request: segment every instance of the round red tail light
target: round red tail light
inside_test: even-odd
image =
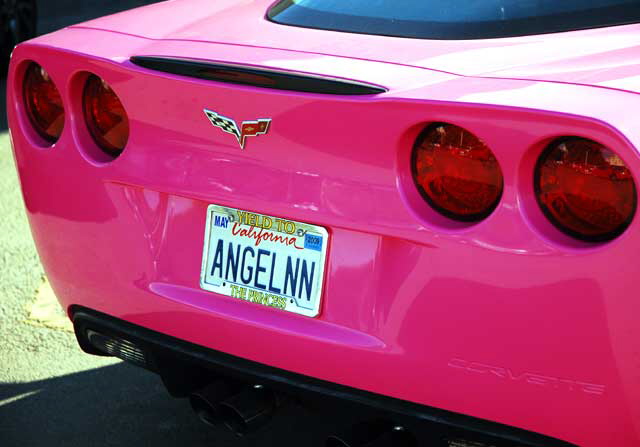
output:
[[[97,76],[91,74],[86,82],[84,90],[83,99],[85,120],[89,130],[97,145],[108,155],[113,158],[119,156],[124,149],[129,137],[129,120],[126,112],[119,98],[107,83]]]
[[[32,126],[43,139],[50,143],[55,143],[59,138],[62,132],[64,126],[65,114],[61,96],[54,83],[47,72],[39,65],[35,63],[31,63],[26,69],[23,85],[23,94],[26,111]]]
[[[543,212],[556,227],[565,233],[580,240],[596,242],[611,240],[619,235],[628,227],[634,216],[637,204],[637,196],[635,184],[630,171],[618,155],[606,147],[598,143],[584,138],[572,137],[555,141],[544,151],[536,164],[534,184],[537,200]]]
[[[503,176],[499,164],[491,150],[473,134],[462,128],[451,124],[438,123],[428,126],[418,138],[414,146],[412,163],[414,180],[421,194],[435,210],[452,219],[468,222],[478,221],[487,217],[496,207],[501,197],[503,189]]]

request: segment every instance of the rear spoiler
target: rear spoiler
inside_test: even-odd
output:
[[[134,56],[129,59],[134,64],[151,70],[200,79],[272,89],[312,93],[340,95],[371,95],[383,93],[388,89],[379,86],[352,80],[297,72],[292,72],[263,67],[215,62],[210,62],[188,59],[169,57],[147,56]]]

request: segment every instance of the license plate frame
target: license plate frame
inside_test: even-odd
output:
[[[329,233],[325,227],[245,210],[210,203],[207,208],[200,280],[200,287],[207,291],[308,317],[315,317],[319,315],[323,295],[326,260],[329,242]]]

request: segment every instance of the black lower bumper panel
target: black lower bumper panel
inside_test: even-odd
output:
[[[214,377],[225,377],[265,386],[301,401],[321,401],[325,404],[352,405],[364,414],[390,419],[416,432],[426,433],[431,445],[447,447],[570,447],[575,445],[532,432],[497,423],[368,392],[294,373],[237,357],[174,338],[80,306],[73,306],[71,310],[77,339],[82,349],[87,353],[117,357],[161,375],[170,392],[177,397],[185,396]]]

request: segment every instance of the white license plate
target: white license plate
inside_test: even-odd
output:
[[[200,285],[203,289],[231,297],[315,318],[319,314],[329,233],[322,227],[242,210],[215,205],[208,205]]]

